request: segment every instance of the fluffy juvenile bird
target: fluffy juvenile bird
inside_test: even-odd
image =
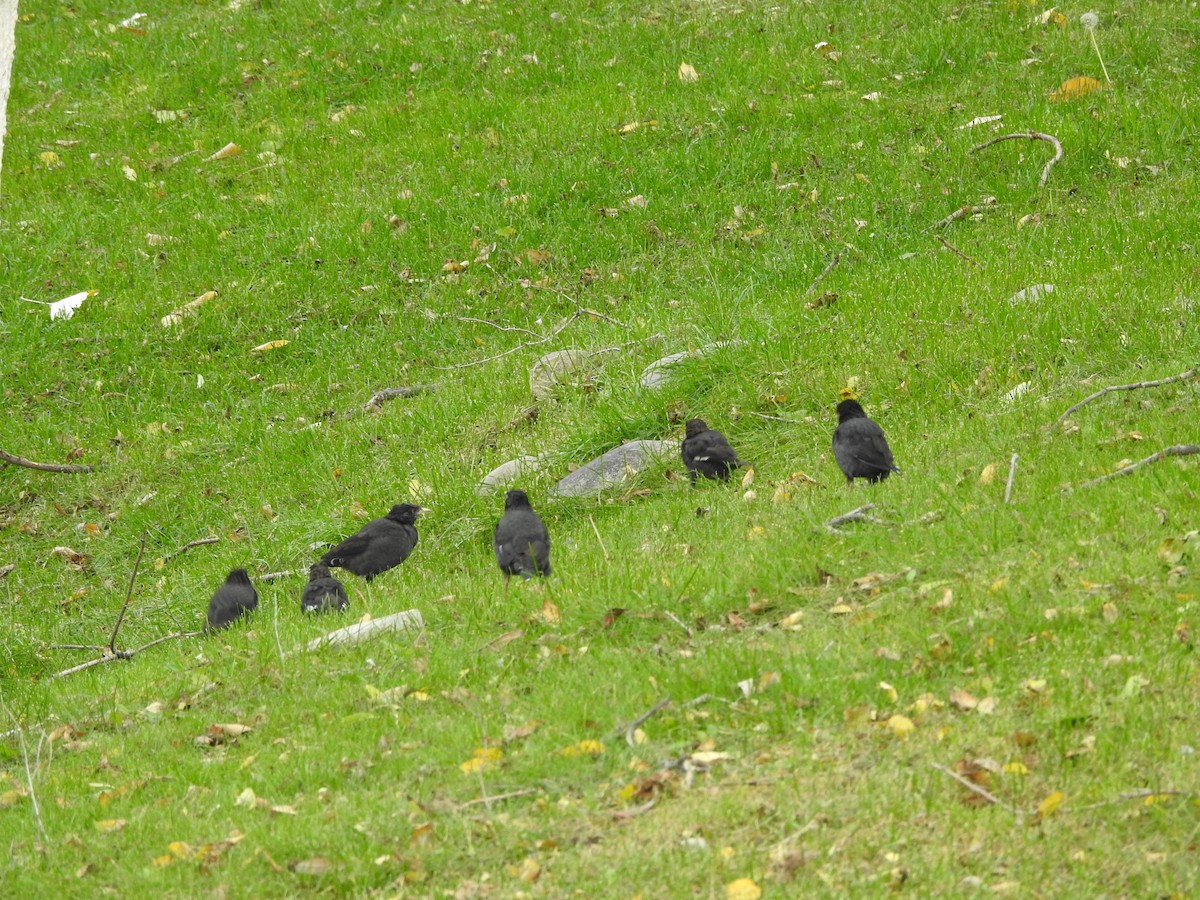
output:
[[[510,576],[520,574],[525,580],[535,575],[547,576],[551,573],[549,535],[544,523],[532,508],[527,494],[520,490],[508,490],[505,496],[505,511],[495,528],[493,546],[497,563],[504,574],[506,593]]]
[[[832,446],[835,458],[848,483],[852,483],[854,478],[864,478],[872,484],[888,477],[891,472],[901,473],[894,464],[892,452],[880,426],[868,417],[862,407],[856,400],[848,399],[839,403],[836,410],[840,422],[833,433]]]
[[[301,608],[303,612],[311,612],[344,611],[348,604],[348,598],[341,582],[331,576],[327,566],[317,562],[310,569],[309,580],[304,589],[301,600]]]
[[[214,593],[208,605],[206,630],[212,631],[226,628],[238,617],[247,615],[257,607],[259,595],[251,583],[245,569],[238,568],[231,571],[224,582]]]
[[[698,474],[707,478],[728,480],[732,469],[747,465],[746,461],[741,460],[725,438],[720,432],[710,429],[702,419],[694,418],[686,422],[685,431],[685,438],[681,446],[681,455],[684,463],[688,470],[692,484],[695,485]]]
[[[417,544],[418,536],[414,523],[417,517],[426,510],[410,503],[394,505],[385,517],[370,521],[357,532],[339,543],[326,552],[320,561],[325,566],[345,569],[368,580],[398,565],[406,559]]]

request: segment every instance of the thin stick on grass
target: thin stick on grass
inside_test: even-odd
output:
[[[196,547],[214,544],[219,542],[221,538],[215,537],[206,537],[208,538],[197,539],[187,543],[171,553],[163,557],[163,562],[165,563],[191,549]]]
[[[107,646],[109,653],[116,654],[115,641],[130,601],[134,585],[140,566],[144,551],[147,538],[147,534],[143,532],[140,540],[138,553],[132,570],[124,601],[114,626]]]
[[[992,205],[968,205],[960,207],[944,218],[931,226],[931,230],[944,227],[969,215],[986,212]]]
[[[303,570],[283,570],[281,571],[273,572],[258,576],[257,580],[261,583],[267,583],[287,577],[290,577],[299,574],[304,574]]]
[[[362,411],[369,411],[380,408],[383,403],[391,399],[406,398],[428,393],[434,393],[442,386],[442,382],[428,383],[377,390],[362,407]]]
[[[610,562],[610,555],[602,538],[591,514],[589,514],[588,518],[600,546],[603,552],[605,561]]]
[[[670,696],[666,696],[658,702],[647,711],[634,719],[626,725],[617,729],[616,733],[623,733],[627,744],[631,747],[635,747],[634,733],[639,727],[660,711],[672,703]]]
[[[452,371],[482,365],[508,356],[530,347],[546,343],[556,337],[583,314],[583,309],[577,308],[576,312],[561,322],[549,333],[535,340],[524,342],[501,353],[478,360],[447,366],[434,366],[430,368],[440,371]]]
[[[1010,467],[1004,495],[1004,504],[1010,503],[1019,455],[1015,452],[1010,459]]]
[[[935,235],[936,239],[944,246],[960,258],[977,267],[982,268],[982,264],[973,258],[964,253],[953,245],[948,241],[939,235]]]
[[[581,306],[577,299],[556,288],[548,286],[537,286],[542,290],[548,291],[570,301],[576,307],[577,313],[587,314],[623,328],[628,328],[629,326],[598,311]]]
[[[539,788],[526,788],[501,794],[490,796],[485,796],[461,803],[454,810],[461,811],[476,805],[485,804],[489,805],[494,802],[498,802],[519,797],[539,793]]]
[[[198,631],[172,633],[158,638],[131,650],[117,650],[110,653],[107,647],[99,648],[106,653],[100,657],[58,672],[50,676],[50,679],[55,679],[118,659],[129,660],[139,653],[155,645],[179,638],[199,636],[204,632]]]
[[[826,276],[840,263],[841,257],[841,253],[836,253],[821,272],[808,287],[801,298],[809,296]]]
[[[875,516],[869,515],[869,511],[875,508],[875,503],[867,503],[848,512],[834,517],[825,523],[825,527],[831,532],[837,532],[841,525],[859,521],[875,524],[886,524]]]
[[[1194,444],[1181,444],[1167,447],[1145,458],[1106,475],[1090,480],[1079,485],[1080,489],[1094,486],[1101,483],[1127,475],[1142,467],[1167,458],[1200,454],[1200,445]]]
[[[0,462],[39,471],[70,474],[83,473],[89,473],[95,471],[95,467],[91,465],[77,464],[65,464],[41,463],[8,453],[0,449]]]
[[[1059,426],[1072,414],[1084,406],[1113,392],[1133,390],[1161,386],[1187,380],[1195,377],[1200,376],[1200,365],[1176,375],[1161,379],[1121,385],[1108,386],[1088,396],[1070,407],[1056,420],[1055,425]]]
[[[455,317],[457,321],[465,323],[472,323],[488,325],[500,331],[507,332],[516,332],[525,334],[536,338],[541,336],[538,333],[522,327],[508,326],[503,326],[489,320],[470,317]]]
[[[1146,790],[1127,792],[1118,795],[1114,798],[1083,806],[1062,808],[1059,812],[1063,814],[1081,812],[1105,807],[1130,800],[1143,799],[1150,797],[1173,796],[1196,798],[1200,796],[1191,791],[1165,790]]]
[[[1050,143],[1054,148],[1055,152],[1053,157],[1043,168],[1039,183],[1039,187],[1044,187],[1048,180],[1052,167],[1063,158],[1064,152],[1061,142],[1055,136],[1035,131],[1029,131],[1002,135],[972,147],[969,152],[972,154],[1002,141],[1018,139],[1036,140]]]
[[[663,615],[679,626],[682,629],[686,632],[689,638],[693,636],[693,630],[682,621],[679,617],[669,610],[664,610]]]
[[[50,842],[45,827],[33,782],[33,776],[29,761],[27,747],[23,728],[7,704],[4,704],[4,709],[13,723],[19,741],[32,813],[44,846],[49,847]]]
[[[931,763],[932,767],[953,779],[961,785],[989,802],[1006,810],[1020,822],[1023,817],[1019,810],[1004,802],[985,789],[948,768],[936,763]]]

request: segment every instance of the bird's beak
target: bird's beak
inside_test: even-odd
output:
[[[423,507],[418,507],[418,516],[425,513],[431,511],[431,508]]]

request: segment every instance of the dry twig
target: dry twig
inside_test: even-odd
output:
[[[837,532],[841,525],[860,521],[883,525],[888,523],[874,516],[869,515],[869,511],[875,508],[875,503],[868,503],[839,516],[835,516],[825,523],[825,527],[832,532]]]
[[[591,514],[588,515],[589,521],[596,536],[603,553],[606,562],[610,562],[610,555]]]
[[[933,225],[932,229],[944,227],[958,220],[967,216],[987,211],[991,207],[988,205],[964,205]]]
[[[384,389],[375,392],[363,407],[363,411],[370,411],[378,408],[386,401],[398,398],[406,398],[428,393],[434,393],[442,386],[441,382],[422,384]]]
[[[933,768],[947,775],[969,790],[991,803],[1008,811],[1020,822],[1022,818],[1021,811],[1002,801],[986,789],[953,771],[937,763],[930,763]]]
[[[131,598],[134,585],[144,552],[147,536],[144,531],[140,539],[138,552],[127,588],[127,593],[112,632],[107,646],[109,653],[115,654],[115,641]]]
[[[494,802],[525,796],[539,792],[538,788],[526,788],[497,795],[485,796],[461,803],[456,808],[457,812],[476,805],[485,804],[489,805]]]
[[[1125,391],[1165,385],[1200,376],[1200,365],[1177,375],[1157,380],[1122,385],[1108,386],[1090,395],[1067,409],[1056,421],[1055,425],[1060,425],[1074,412],[1086,405],[1112,392]]]
[[[812,293],[820,283],[840,262],[841,253],[835,254],[827,265],[808,287],[802,296],[805,297]]]
[[[91,465],[77,464],[64,464],[40,463],[21,457],[0,450],[0,462],[40,471],[71,474],[78,473],[89,473],[95,471],[95,467]]]
[[[623,733],[627,744],[631,747],[635,747],[634,733],[640,726],[671,703],[671,699],[669,695],[658,702],[647,711],[633,720],[623,727],[617,729],[616,733]]]
[[[1065,807],[1059,811],[1063,814],[1087,811],[1104,807],[1131,800],[1153,797],[1178,796],[1196,798],[1198,795],[1191,791],[1165,790],[1147,790],[1142,790],[1122,793],[1111,799],[1076,807]]]
[[[18,737],[26,779],[31,808],[37,828],[44,846],[48,847],[50,843],[44,824],[34,787],[32,770],[30,766],[23,728],[13,713],[5,703],[4,707],[15,727],[14,731]],[[39,740],[39,758],[41,744]]]
[[[1085,488],[1129,474],[1141,467],[1161,460],[1170,457],[1200,454],[1200,445],[1192,444],[1181,444],[1167,447],[1137,462],[1131,464],[1109,474],[1090,480],[1079,485],[1079,488]]]
[[[939,235],[934,235],[939,242],[953,253],[964,260],[978,267],[982,268],[982,264],[973,258],[962,252],[948,241]]]
[[[1017,139],[1025,139],[1042,141],[1050,143],[1054,148],[1055,152],[1053,158],[1047,163],[1043,169],[1039,183],[1039,187],[1045,187],[1052,167],[1063,158],[1064,152],[1061,142],[1055,136],[1035,131],[1029,131],[1002,135],[994,138],[971,148],[970,153],[974,153],[1003,141]]]
[[[1011,458],[1010,463],[1010,468],[1006,485],[1004,499],[1005,505],[1010,502],[1018,461],[1018,454],[1014,453]]]
[[[198,539],[191,541],[169,554],[163,557],[163,564],[189,550],[196,547],[218,543],[221,539],[217,537],[207,537],[209,538]]]
[[[138,653],[158,644],[179,638],[197,636],[203,633],[199,631],[192,632],[177,632],[156,639],[131,650],[118,650],[110,653],[108,647],[100,648],[104,653],[102,656],[53,674],[50,678],[55,679],[117,659],[130,660]]]

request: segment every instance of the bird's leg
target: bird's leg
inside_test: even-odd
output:
[[[504,600],[507,602],[510,585],[510,581],[511,575],[508,571],[504,571]]]

